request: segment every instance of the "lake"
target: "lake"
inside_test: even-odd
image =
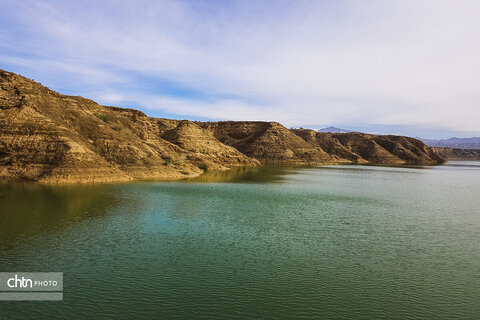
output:
[[[136,319],[151,318],[186,319],[480,319],[480,162],[451,162],[443,166],[428,167],[330,166],[313,168],[283,167],[239,168],[224,172],[209,172],[193,180],[173,182],[144,182],[117,184],[52,186],[20,183],[0,185],[0,272],[64,272],[64,301],[18,302],[0,301],[0,319],[68,319],[79,318],[106,319]]]

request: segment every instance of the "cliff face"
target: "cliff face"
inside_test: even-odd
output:
[[[212,133],[201,128],[193,122],[151,118],[136,110],[101,106],[93,101],[79,97],[61,95],[16,74],[0,71],[0,177],[8,179],[33,180],[44,182],[80,182],[125,181],[135,179],[174,179],[198,175],[204,171],[198,167],[207,166],[212,169],[225,169],[232,166],[247,165],[259,165],[258,161],[246,156],[235,149],[223,144],[213,137]]]
[[[431,147],[432,150],[441,157],[447,160],[473,160],[480,161],[480,149],[459,149],[455,148],[435,147]]]
[[[14,180],[30,180],[44,182],[97,182],[126,181],[136,179],[175,179],[199,175],[205,169],[225,169],[235,166],[256,166],[263,163],[304,164],[350,163],[415,164],[439,164],[443,160],[419,140],[395,136],[378,136],[355,133],[333,134],[316,132],[312,130],[289,130],[275,122],[194,122],[152,118],[137,110],[102,106],[90,100],[79,97],[62,95],[21,76],[0,70],[0,178]]]
[[[242,122],[227,121],[223,122],[205,123],[201,124],[204,128],[212,131],[214,136],[220,141],[235,148],[241,152],[251,157],[258,159],[261,163],[282,164],[320,164],[341,162],[345,160],[333,155],[326,153],[323,149],[319,148],[304,140],[293,131],[286,128],[280,124],[275,122]]]

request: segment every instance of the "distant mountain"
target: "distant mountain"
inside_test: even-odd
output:
[[[426,144],[431,147],[456,148],[465,149],[480,149],[480,137],[465,138],[461,138],[453,137],[454,138],[435,140],[437,139],[428,139],[418,138]]]
[[[352,131],[339,128],[333,127],[325,127],[327,128],[323,128],[316,131],[318,132],[322,132],[337,133],[347,133],[352,132]]]

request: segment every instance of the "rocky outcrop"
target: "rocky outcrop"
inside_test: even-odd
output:
[[[344,162],[346,160],[327,153],[322,149],[311,144],[303,139],[294,132],[275,122],[245,122],[225,121],[223,122],[216,122],[202,123],[201,126],[212,131],[214,136],[220,141],[227,145],[232,146],[244,154],[257,159],[262,163],[281,164],[322,164]]]
[[[194,122],[151,118],[136,110],[101,106],[93,101],[79,97],[65,96],[48,89],[33,81],[12,73],[0,71],[0,177],[5,179],[24,180],[33,180],[43,182],[99,182],[126,181],[136,179],[174,179],[195,176],[203,172],[205,168],[220,169],[241,165],[259,165],[258,161],[242,154],[238,150],[222,144],[208,132],[203,132]],[[202,144],[184,143],[188,139],[187,132],[205,139]],[[186,136],[175,138],[175,131]]]
[[[263,163],[300,164],[367,163],[428,165],[441,163],[442,159],[419,140],[396,136],[378,136],[355,133],[318,133],[312,130],[290,130],[276,122],[195,122],[152,118],[137,110],[97,105],[94,101],[79,97],[62,95],[22,76],[0,70],[0,178],[11,180],[29,180],[43,182],[109,182],[139,179],[176,179],[196,176],[208,169],[226,169],[236,166],[257,166]]]
[[[294,129],[293,132],[300,136],[309,143],[322,149],[331,155],[355,163],[387,164],[433,165],[442,163],[443,159],[436,154],[422,142],[416,139],[407,137],[390,135],[374,135],[355,132],[347,133],[332,133],[316,132],[312,130],[300,129]]]
[[[435,147],[431,147],[432,150],[438,155],[443,158],[447,160],[473,160],[480,161],[480,149],[461,149],[453,148]]]

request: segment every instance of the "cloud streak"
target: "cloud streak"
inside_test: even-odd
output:
[[[134,104],[149,113],[175,115],[208,119],[263,120],[277,120],[288,126],[319,126],[331,124],[359,127],[377,124],[383,127],[414,126],[413,135],[439,131],[469,134],[479,133],[480,103],[477,85],[480,74],[480,42],[475,40],[480,31],[480,22],[476,15],[480,8],[479,1],[386,1],[151,1],[5,1],[0,4],[0,63],[7,69],[29,75],[57,90],[83,95],[110,104]]]

